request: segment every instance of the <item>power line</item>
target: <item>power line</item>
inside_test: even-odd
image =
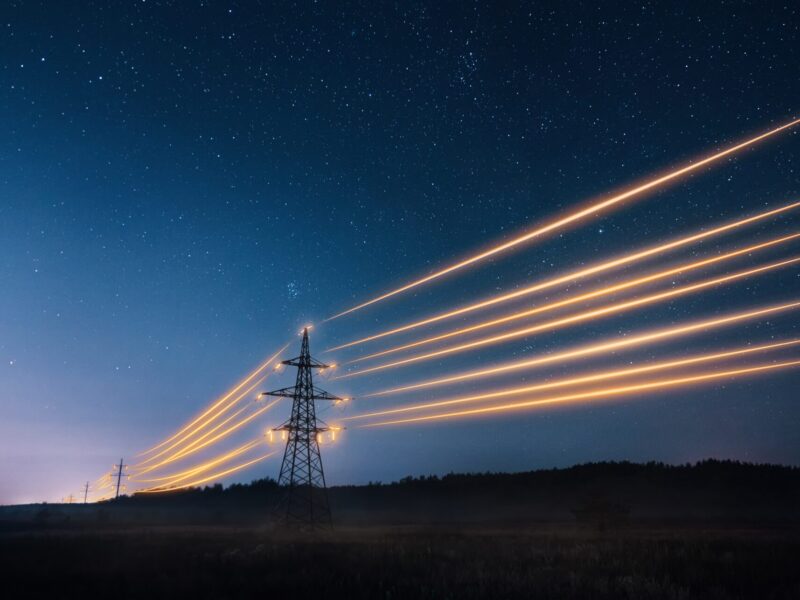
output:
[[[450,273],[484,260],[496,254],[505,252],[512,248],[555,231],[575,222],[594,217],[601,212],[625,201],[661,187],[673,180],[678,179],[703,167],[755,144],[780,132],[800,124],[800,119],[795,119],[756,136],[750,138],[664,174],[658,175],[622,192],[614,194],[604,200],[591,203],[532,229],[508,241],[498,244],[458,262],[445,267],[430,274],[340,312],[325,320],[330,321],[349,314],[442,277]]]

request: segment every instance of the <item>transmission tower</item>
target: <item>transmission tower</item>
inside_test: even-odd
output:
[[[275,513],[286,525],[304,528],[332,528],[332,521],[319,445],[319,436],[330,428],[316,417],[315,401],[330,401],[339,402],[343,400],[313,386],[312,369],[325,369],[330,367],[310,357],[308,328],[304,328],[300,356],[281,363],[298,368],[295,386],[260,394],[264,396],[285,397],[293,399],[291,418],[274,430],[287,432],[287,440],[278,482],[285,489]]]
[[[87,481],[84,487],[84,496],[83,503],[86,504],[87,504],[88,495],[89,487],[89,482]]]
[[[117,470],[117,474],[116,491],[115,498],[119,498],[120,489],[121,483],[121,479],[123,475],[123,470],[127,468],[127,464],[125,466],[121,457],[119,465],[114,465]]]

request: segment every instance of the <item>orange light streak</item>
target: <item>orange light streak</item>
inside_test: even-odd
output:
[[[514,313],[498,318],[430,337],[352,360],[344,364],[352,364],[357,363],[458,336],[560,308],[591,299],[611,294],[620,291],[662,279],[679,273],[683,273],[790,241],[800,237],[800,233],[796,233],[759,244],[753,245],[706,259],[692,262],[652,274],[597,289],[590,292],[571,297],[555,302]]]
[[[640,251],[603,262],[575,271],[511,292],[490,297],[482,301],[467,305],[392,329],[331,348],[327,352],[343,349],[407,331],[515,299],[549,289],[558,285],[571,282],[616,268],[696,242],[733,230],[800,207],[800,202],[796,202],[725,224],[721,226],[650,247]]]
[[[106,473],[97,478],[93,483],[93,487],[101,484],[105,482],[110,480],[111,476],[111,474],[110,473]]]
[[[139,483],[153,483],[161,481],[170,481],[170,485],[185,480],[192,476],[210,469],[217,465],[228,461],[248,451],[261,443],[261,439],[257,438],[235,449],[216,458],[206,462],[196,467],[189,469],[167,476],[140,480],[132,479],[132,481]]]
[[[186,456],[193,454],[206,447],[228,436],[268,410],[277,403],[278,399],[268,404],[249,416],[221,432],[215,436],[196,446],[184,448],[179,452],[158,463],[140,471],[136,476],[140,476],[166,464],[169,464]],[[237,411],[237,414],[241,411]]]
[[[703,330],[711,329],[759,317],[795,309],[800,307],[800,300],[789,303],[771,306],[751,311],[738,313],[722,317],[657,330],[632,337],[624,337],[615,341],[589,345],[562,352],[504,364],[488,368],[469,371],[438,379],[429,380],[369,394],[361,394],[360,398],[381,396],[419,389],[438,386],[461,381],[481,378],[559,361],[564,361],[599,354],[604,352],[633,347],[649,342],[668,339]]]
[[[603,380],[622,378],[634,375],[671,369],[676,367],[715,361],[758,352],[762,352],[784,348],[800,344],[800,337],[786,341],[709,354],[697,355],[688,358],[654,363],[630,368],[605,371],[582,376],[572,377],[534,385],[502,389],[475,395],[404,406],[345,417],[341,420],[356,420],[409,412],[425,410],[495,398],[504,397],[542,390],[573,386]]]
[[[158,493],[179,490],[203,484],[242,470],[256,463],[273,456],[276,452],[274,451],[236,466],[201,479],[192,481],[179,486],[171,487],[161,486],[138,491],[137,493]]]
[[[255,377],[262,371],[289,346],[288,342],[284,347],[279,350],[257,368],[209,408],[191,422],[167,439],[155,446],[142,452],[138,456],[146,455],[167,444],[173,440],[206,416]]]
[[[339,379],[364,375],[369,373],[397,367],[493,344],[547,330],[554,330],[569,325],[608,315],[618,314],[632,308],[649,305],[666,299],[678,297],[700,290],[763,273],[799,262],[800,256],[786,260],[712,279],[654,294],[625,302],[612,304],[596,309],[549,321],[532,326],[454,346],[361,370],[340,376],[334,379]]]
[[[218,412],[213,415],[205,422],[183,436],[175,442],[166,448],[137,464],[134,468],[139,468],[157,459],[175,448],[190,442],[193,437],[204,429],[207,425],[227,411],[248,395],[257,387],[267,379],[269,373],[262,377],[249,387],[237,397],[229,403],[221,408]],[[245,410],[246,406],[238,411],[231,417],[221,423],[199,438],[201,440],[220,427]]]
[[[171,462],[170,458],[179,457],[181,452],[185,450],[190,450],[216,431],[218,431],[237,417],[249,408],[249,405],[245,405],[223,421],[212,428],[197,439],[192,441],[186,446],[175,451],[160,462],[143,469],[134,475],[141,475],[149,472],[162,465],[168,464]]]
[[[792,367],[800,365],[800,360],[753,366],[733,370],[712,372],[680,378],[660,380],[631,385],[539,399],[530,400],[480,408],[395,420],[363,425],[358,427],[364,428],[457,418],[492,413],[513,411],[534,406],[559,403],[567,403],[596,398],[619,396],[654,389],[659,390],[696,383],[751,374]]]
[[[594,202],[583,208],[568,214],[550,223],[538,227],[506,242],[499,244],[459,262],[442,269],[334,315],[325,320],[329,321],[356,311],[431,281],[519,245],[532,239],[539,237],[604,210],[631,198],[695,171],[706,165],[710,164],[800,123],[800,118],[787,123],[682,167],[652,179],[600,202]]]

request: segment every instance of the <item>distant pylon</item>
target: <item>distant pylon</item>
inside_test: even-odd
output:
[[[329,429],[324,422],[317,420],[315,401],[322,400],[338,402],[343,400],[313,386],[312,369],[324,369],[330,367],[310,357],[308,330],[304,328],[300,357],[281,362],[285,365],[295,366],[298,370],[295,386],[260,394],[264,396],[287,397],[293,399],[291,418],[275,430],[287,432],[287,441],[278,481],[283,488],[283,495],[276,509],[276,513],[287,525],[307,528],[332,527],[332,521],[319,445],[319,435]]]
[[[84,499],[83,503],[85,504],[87,503],[89,487],[89,482],[87,481],[84,487]]]
[[[116,491],[115,498],[119,498],[120,489],[121,483],[121,479],[123,474],[123,470],[127,468],[127,465],[124,465],[122,457],[119,464],[114,466],[117,470],[117,474]]]

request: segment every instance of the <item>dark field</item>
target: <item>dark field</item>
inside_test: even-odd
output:
[[[469,474],[405,479],[395,483],[336,487],[329,490],[336,530],[314,535],[291,534],[272,528],[271,509],[283,491],[271,480],[156,496],[136,496],[93,505],[28,505],[0,507],[0,599],[33,598],[314,598],[318,600],[345,598],[468,598],[800,599],[800,468],[705,461],[692,465],[601,463],[515,474]]]
[[[289,598],[451,598],[800,598],[800,538],[795,530],[722,529],[630,527],[615,531],[597,532],[568,523],[513,530],[406,528],[368,528],[341,530],[313,537],[280,535],[266,529],[137,527],[106,529],[73,528],[6,531],[0,535],[4,598],[167,598]]]

